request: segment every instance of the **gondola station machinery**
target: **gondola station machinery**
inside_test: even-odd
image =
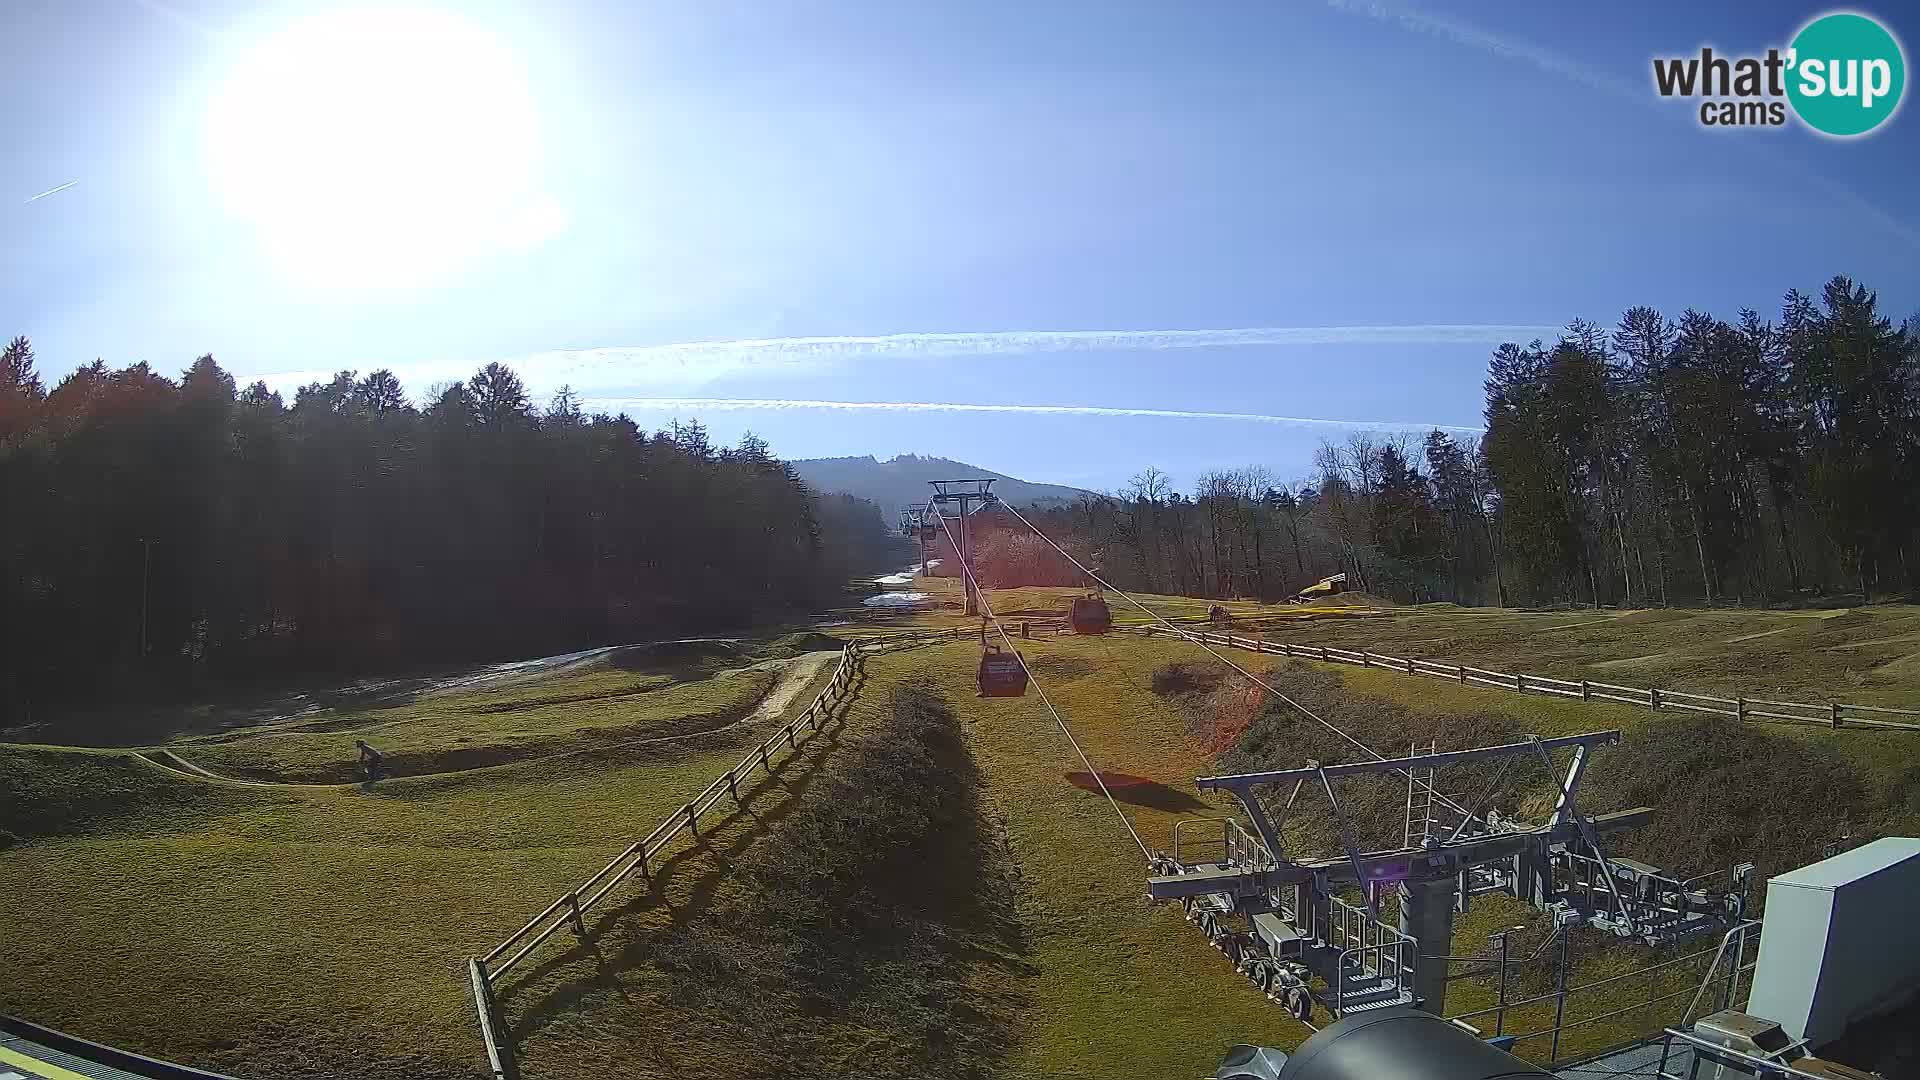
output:
[[[1920,838],[1883,838],[1770,879],[1749,998],[1742,1008],[1730,987],[1718,1010],[1608,1054],[1563,1064],[1558,1077],[1629,1076],[1662,1080],[1731,1080],[1740,1076],[1776,1080],[1899,1080],[1914,1075],[1912,1057],[1900,1058],[1899,1040],[1913,1041],[1920,1008],[1920,920],[1914,919],[1914,897],[1920,896]],[[1461,1024],[1411,1004],[1393,1003],[1382,1008],[1354,1010],[1310,1037],[1294,1053],[1248,1045],[1231,1047],[1215,1074],[1218,1080],[1481,1080],[1539,1078],[1556,1075],[1515,1056]],[[1872,1021],[1896,1029],[1893,1049],[1847,1045],[1849,1032]],[[1865,1071],[1868,1058],[1892,1053],[1898,1063],[1879,1073]],[[1696,1005],[1722,977],[1716,964],[1694,1000]]]

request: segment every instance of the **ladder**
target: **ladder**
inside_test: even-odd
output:
[[[1433,787],[1435,770],[1429,767],[1423,769],[1417,767],[1408,769],[1408,780],[1403,847],[1411,849],[1423,847],[1432,830],[1434,801]],[[1437,741],[1432,741],[1424,748],[1410,742],[1408,757],[1430,756],[1436,752]]]

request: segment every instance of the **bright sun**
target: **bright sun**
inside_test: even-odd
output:
[[[259,43],[230,73],[208,110],[207,152],[212,182],[229,210],[252,223],[269,255],[301,285],[351,289],[400,289],[434,283],[491,254],[533,247],[560,227],[560,211],[540,189],[540,141],[532,95],[524,69],[504,42],[457,16],[434,10],[335,10],[288,26]]]

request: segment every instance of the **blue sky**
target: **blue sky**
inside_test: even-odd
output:
[[[1582,316],[1610,323],[1630,304],[1770,312],[1784,291],[1848,272],[1876,289],[1896,317],[1920,307],[1920,170],[1911,108],[1870,138],[1834,142],[1799,129],[1715,132],[1651,91],[1651,56],[1781,45],[1822,6],[1762,3],[1563,5],[1440,2],[1088,3],[471,3],[401,15],[219,0],[11,0],[0,12],[11,60],[0,73],[0,333],[30,335],[50,376],[97,357],[177,371],[205,351],[239,374],[290,388],[310,373],[393,366],[415,391],[498,358],[518,365],[538,392],[567,380],[651,426],[696,415],[726,441],[751,428],[786,456],[935,453],[1036,480],[1109,488],[1151,463],[1188,485],[1203,470],[1255,463],[1302,476],[1329,424],[1140,415],[1125,410],[1248,414],[1370,424],[1476,426],[1486,355],[1499,340]],[[1083,414],[768,405],[791,401],[1087,407],[1118,412]],[[303,74],[373,70],[368,95]],[[1910,42],[1920,27],[1903,8],[1866,6]],[[378,72],[397,58],[415,76],[389,93]]]

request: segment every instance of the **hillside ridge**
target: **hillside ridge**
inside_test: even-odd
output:
[[[872,455],[792,460],[790,464],[806,484],[820,492],[843,492],[877,503],[887,521],[892,522],[900,508],[924,501],[929,491],[926,481],[964,477],[989,477],[995,479],[995,494],[1017,506],[1071,502],[1091,492],[1069,486],[1030,482],[988,469],[942,457],[903,454],[884,461]]]

